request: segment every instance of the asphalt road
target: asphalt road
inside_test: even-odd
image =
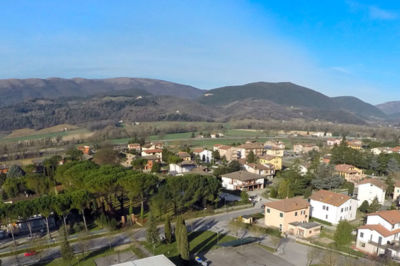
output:
[[[229,223],[230,220],[238,216],[252,214],[262,211],[259,204],[252,208],[239,210],[225,213],[221,213],[213,216],[204,217],[191,219],[186,221],[189,231],[208,230],[216,230],[215,226],[220,223]],[[137,230],[125,232],[112,236],[101,237],[86,241],[85,248],[85,252],[111,248],[132,242],[132,237],[138,240],[145,239],[145,229],[137,229]],[[41,262],[48,262],[60,257],[60,248],[57,246],[45,250],[36,255],[30,257],[26,257],[22,254],[15,256],[10,256],[1,258],[3,265],[32,265]],[[70,244],[76,253],[81,253],[83,249],[82,243],[75,243]],[[163,226],[159,226],[160,230],[160,234],[163,234]]]

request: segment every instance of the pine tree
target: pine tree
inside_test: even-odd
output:
[[[181,258],[186,261],[188,261],[190,258],[190,250],[188,238],[188,234],[187,229],[185,225],[184,224],[180,230],[180,247],[179,249]]]
[[[164,233],[165,231],[165,238],[167,243],[172,243],[172,231],[171,227],[170,218],[168,215],[165,222]]]

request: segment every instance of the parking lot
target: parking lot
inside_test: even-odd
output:
[[[210,265],[227,265],[231,266],[258,265],[291,266],[294,265],[279,257],[274,255],[263,248],[254,244],[249,245],[245,245],[237,247],[221,248],[209,252],[204,256],[208,261]]]

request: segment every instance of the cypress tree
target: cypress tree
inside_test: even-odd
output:
[[[180,230],[180,246],[179,251],[180,249],[180,255],[183,260],[188,261],[189,261],[190,257],[190,249],[189,245],[187,228],[184,224]]]
[[[175,232],[175,236],[177,245],[177,249],[180,254],[180,236],[181,236],[180,232],[183,224],[183,220],[182,216],[178,216],[176,221]]]
[[[171,227],[170,218],[168,215],[166,218],[164,229],[166,242],[168,243],[172,243],[172,231]]]
[[[146,237],[148,242],[152,244],[158,244],[159,242],[159,232],[157,226],[157,225],[151,212],[150,213],[150,214],[147,226]]]

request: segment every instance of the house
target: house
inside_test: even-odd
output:
[[[128,150],[131,151],[135,151],[140,153],[141,151],[141,145],[138,143],[129,143],[127,146]]]
[[[184,161],[190,161],[191,159],[191,155],[189,153],[181,151],[182,152],[178,152],[178,154],[177,154],[179,158],[180,158]]]
[[[210,163],[213,159],[212,151],[208,150],[204,150],[199,153],[200,160],[203,162]]]
[[[340,145],[342,141],[342,139],[333,138],[329,138],[331,139],[328,139],[326,143],[328,144],[326,145],[331,147],[336,145]]]
[[[254,220],[254,217],[250,215],[243,215],[239,217],[238,216],[238,220],[242,222],[242,223],[249,224],[253,224]]]
[[[6,165],[0,165],[0,174],[7,174],[7,173],[9,169]]]
[[[274,165],[270,164],[250,163],[245,163],[243,166],[246,171],[251,173],[263,176],[268,179],[271,180],[272,180],[275,173]]]
[[[205,148],[197,147],[195,148],[193,148],[192,151],[194,155],[198,155],[199,157],[199,155],[204,149]]]
[[[397,179],[394,183],[393,199],[395,201],[399,202],[400,190],[400,181],[398,180]]]
[[[251,191],[258,189],[263,189],[264,187],[264,179],[262,176],[245,171],[240,170],[235,172],[224,174],[221,176],[222,182],[222,187],[228,190],[232,190]]]
[[[172,175],[183,175],[183,174],[191,172],[197,166],[195,162],[191,161],[182,161],[182,162],[175,164],[169,164],[169,173]]]
[[[355,140],[351,140],[347,141],[347,146],[353,149],[360,150],[362,149],[362,142],[363,141],[359,140],[353,139]]]
[[[329,163],[330,165],[331,158],[331,154],[327,154],[323,156],[320,160],[320,162],[328,165]]]
[[[142,149],[141,156],[144,157],[148,156],[153,155],[160,159],[161,161],[162,159],[162,149]]]
[[[143,150],[141,151],[146,150],[161,149],[161,151],[164,147],[163,143],[161,142],[153,142],[143,145],[142,149]]]
[[[210,136],[212,138],[220,138],[224,137],[224,134],[222,133],[211,133]]]
[[[358,183],[359,182],[366,177],[363,172],[364,171],[352,165],[346,164],[339,164],[335,166],[335,172],[340,176],[344,178],[345,178],[346,181],[354,183]]]
[[[265,218],[265,225],[271,227],[279,228],[280,231],[284,233],[289,233],[289,225],[292,223],[308,223],[309,220],[310,206],[309,202],[301,197],[295,197],[276,201],[269,202],[264,204]]]
[[[237,160],[243,157],[242,155],[243,151],[243,150],[237,147],[234,147],[225,145],[221,145],[219,144],[218,146],[214,145],[214,151],[216,151],[216,149],[219,153],[221,158],[225,157],[227,161]]]
[[[400,146],[397,146],[391,149],[392,153],[400,153]]]
[[[386,147],[376,147],[371,149],[371,153],[373,153],[375,155],[379,155],[383,153],[384,154],[390,154],[394,152],[392,148]]]
[[[357,231],[356,249],[365,253],[376,256],[384,254],[388,255],[396,259],[400,259],[400,210],[387,210],[369,214],[368,213],[366,224],[359,227]]]
[[[293,235],[297,237],[304,238],[316,237],[320,235],[321,231],[321,225],[317,223],[313,222],[306,222],[308,223],[300,222],[293,222],[288,224],[288,234]]]
[[[262,143],[256,142],[249,142],[249,141],[245,143],[237,147],[243,151],[241,151],[242,157],[247,158],[250,152],[253,152],[255,156],[262,156],[264,153],[264,146]]]
[[[283,150],[285,149],[285,144],[283,142],[279,141],[266,141],[264,144],[264,146],[266,149],[271,148],[275,148]]]
[[[311,151],[318,151],[318,153],[320,149],[317,145],[309,144],[295,144],[294,146],[293,144],[293,149],[294,153],[299,154],[307,153]]]
[[[273,165],[275,170],[277,171],[282,170],[282,157],[276,156],[264,155],[260,157],[259,158],[259,162],[264,165],[268,165],[269,164]]]
[[[379,204],[383,204],[385,200],[385,195],[387,187],[387,186],[384,181],[374,178],[369,178],[363,180],[357,184],[356,183],[357,192],[358,208],[365,201],[367,201],[370,205],[376,197],[379,203]]]
[[[82,146],[79,146],[77,149],[81,151],[83,151],[81,152],[85,155],[90,155],[91,153],[91,151],[90,146],[86,145]]]
[[[352,220],[356,219],[357,205],[357,201],[346,195],[325,190],[318,190],[320,191],[313,192],[309,200],[311,208],[310,216],[334,224],[338,224],[342,220],[352,221]]]
[[[143,170],[147,172],[151,171],[152,168],[155,162],[161,163],[160,162],[160,158],[158,156],[154,155],[149,155],[147,156],[143,156],[142,158],[147,160],[146,164],[143,169]]]
[[[264,149],[267,155],[273,156],[277,156],[282,157],[284,156],[285,147],[284,143],[283,143],[279,141],[268,141],[264,143]]]

